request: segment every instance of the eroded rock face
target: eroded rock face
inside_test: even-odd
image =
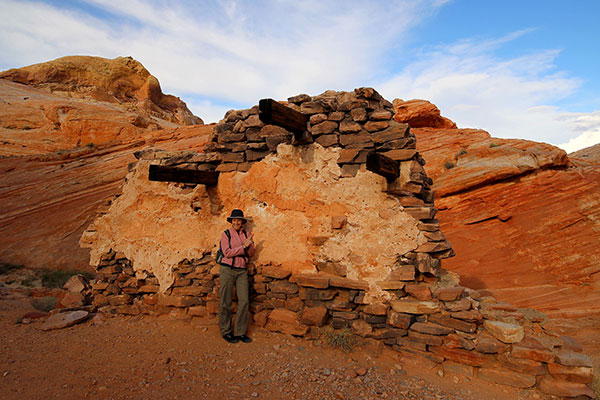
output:
[[[3,184],[0,190],[0,252],[0,260],[33,268],[41,268],[71,270],[90,270],[88,249],[79,248],[79,239],[86,228],[98,215],[106,212],[113,198],[119,191],[128,170],[127,165],[135,161],[134,152],[149,147],[158,147],[166,150],[201,149],[208,139],[211,126],[193,126],[184,128],[153,131],[120,142],[81,148],[41,155],[0,158],[0,168]]]
[[[163,94],[158,80],[147,71],[141,63],[130,57],[118,57],[114,59],[86,56],[68,56],[47,62],[1,72],[0,79],[8,80],[20,83],[60,95],[73,98],[82,98],[118,104],[122,107],[132,109],[138,113],[156,117],[180,125],[189,125],[202,124],[202,120],[191,113],[183,101],[174,96]]]
[[[97,265],[102,255],[112,249],[123,253],[138,271],[150,271],[158,278],[163,289],[172,285],[172,268],[183,259],[197,259],[208,253],[214,253],[221,233],[228,225],[226,218],[232,208],[241,208],[251,218],[247,228],[254,232],[257,245],[255,263],[282,265],[294,272],[316,272],[315,264],[331,262],[346,268],[348,278],[365,280],[373,284],[386,278],[399,256],[417,247],[418,221],[403,210],[398,199],[385,193],[386,179],[363,169],[353,177],[342,178],[341,169],[337,162],[340,149],[326,149],[317,144],[302,147],[280,144],[276,153],[255,164],[245,173],[235,172],[221,173],[218,187],[213,190],[200,185],[193,188],[186,188],[179,184],[147,181],[149,161],[141,160],[129,175],[121,196],[113,202],[108,214],[98,219],[82,239],[82,244],[92,247],[90,264]],[[347,222],[342,229],[332,229],[332,218],[347,216]]]
[[[564,151],[551,145],[522,140],[495,139],[483,130],[436,128],[431,126],[411,129],[417,139],[418,149],[428,161],[424,168],[432,179],[442,229],[458,255],[444,264],[444,268],[460,273],[462,284],[478,289],[482,289],[502,300],[524,307],[536,308],[556,316],[572,316],[587,315],[600,312],[599,278],[600,240],[600,170],[592,157],[585,158],[576,154],[572,163]]]

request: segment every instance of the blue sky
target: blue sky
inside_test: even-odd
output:
[[[390,100],[420,98],[433,102],[460,127],[485,129],[496,137],[529,139],[558,145],[570,152],[600,142],[600,28],[597,19],[600,14],[600,1],[475,0],[353,1],[282,0],[262,1],[142,1],[138,0],[34,1],[0,0],[0,70],[43,62],[66,55],[133,56],[160,80],[164,92],[180,96],[193,111],[207,122],[218,121],[227,109],[251,107],[264,97],[283,99],[299,93],[318,94],[328,89],[347,90],[362,86],[372,86]]]

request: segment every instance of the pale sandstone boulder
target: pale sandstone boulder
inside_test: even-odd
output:
[[[80,311],[67,312],[63,313],[58,313],[48,318],[44,323],[41,328],[43,330],[47,330],[60,329],[71,326],[83,321],[88,318],[89,314],[87,311],[78,310]]]

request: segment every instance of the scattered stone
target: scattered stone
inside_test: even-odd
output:
[[[74,325],[87,319],[90,314],[86,311],[75,311],[69,312],[60,313],[53,315],[46,320],[42,326],[41,330],[48,331],[46,330],[60,329]]]
[[[85,277],[81,274],[77,274],[68,279],[66,283],[63,285],[63,289],[73,292],[81,293],[85,290],[89,289],[88,283]]]

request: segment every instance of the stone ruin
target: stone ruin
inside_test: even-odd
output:
[[[213,318],[218,312],[219,267],[213,262],[221,232],[229,227],[226,218],[232,208],[242,208],[249,217],[248,229],[256,234],[257,251],[249,266],[251,319],[253,326],[309,338],[318,338],[320,327],[345,328],[366,339],[388,346],[405,356],[457,373],[501,384],[524,388],[535,388],[550,395],[595,397],[589,386],[594,375],[591,360],[574,340],[546,330],[547,316],[534,310],[518,308],[459,285],[457,276],[441,269],[441,260],[455,254],[439,228],[428,178],[408,125],[393,120],[393,105],[369,87],[347,92],[328,91],[318,96],[301,95],[289,98],[285,108],[306,115],[306,129],[293,132],[277,124],[266,123],[259,105],[247,110],[229,111],[213,129],[213,136],[202,153],[188,151],[170,152],[154,149],[138,152],[119,194],[83,234],[80,244],[90,248],[91,262],[99,277],[93,285],[94,306],[103,312],[132,315],[174,313]],[[213,176],[212,183],[200,184],[177,180],[177,176]],[[153,168],[162,168],[174,179],[150,180]]]

